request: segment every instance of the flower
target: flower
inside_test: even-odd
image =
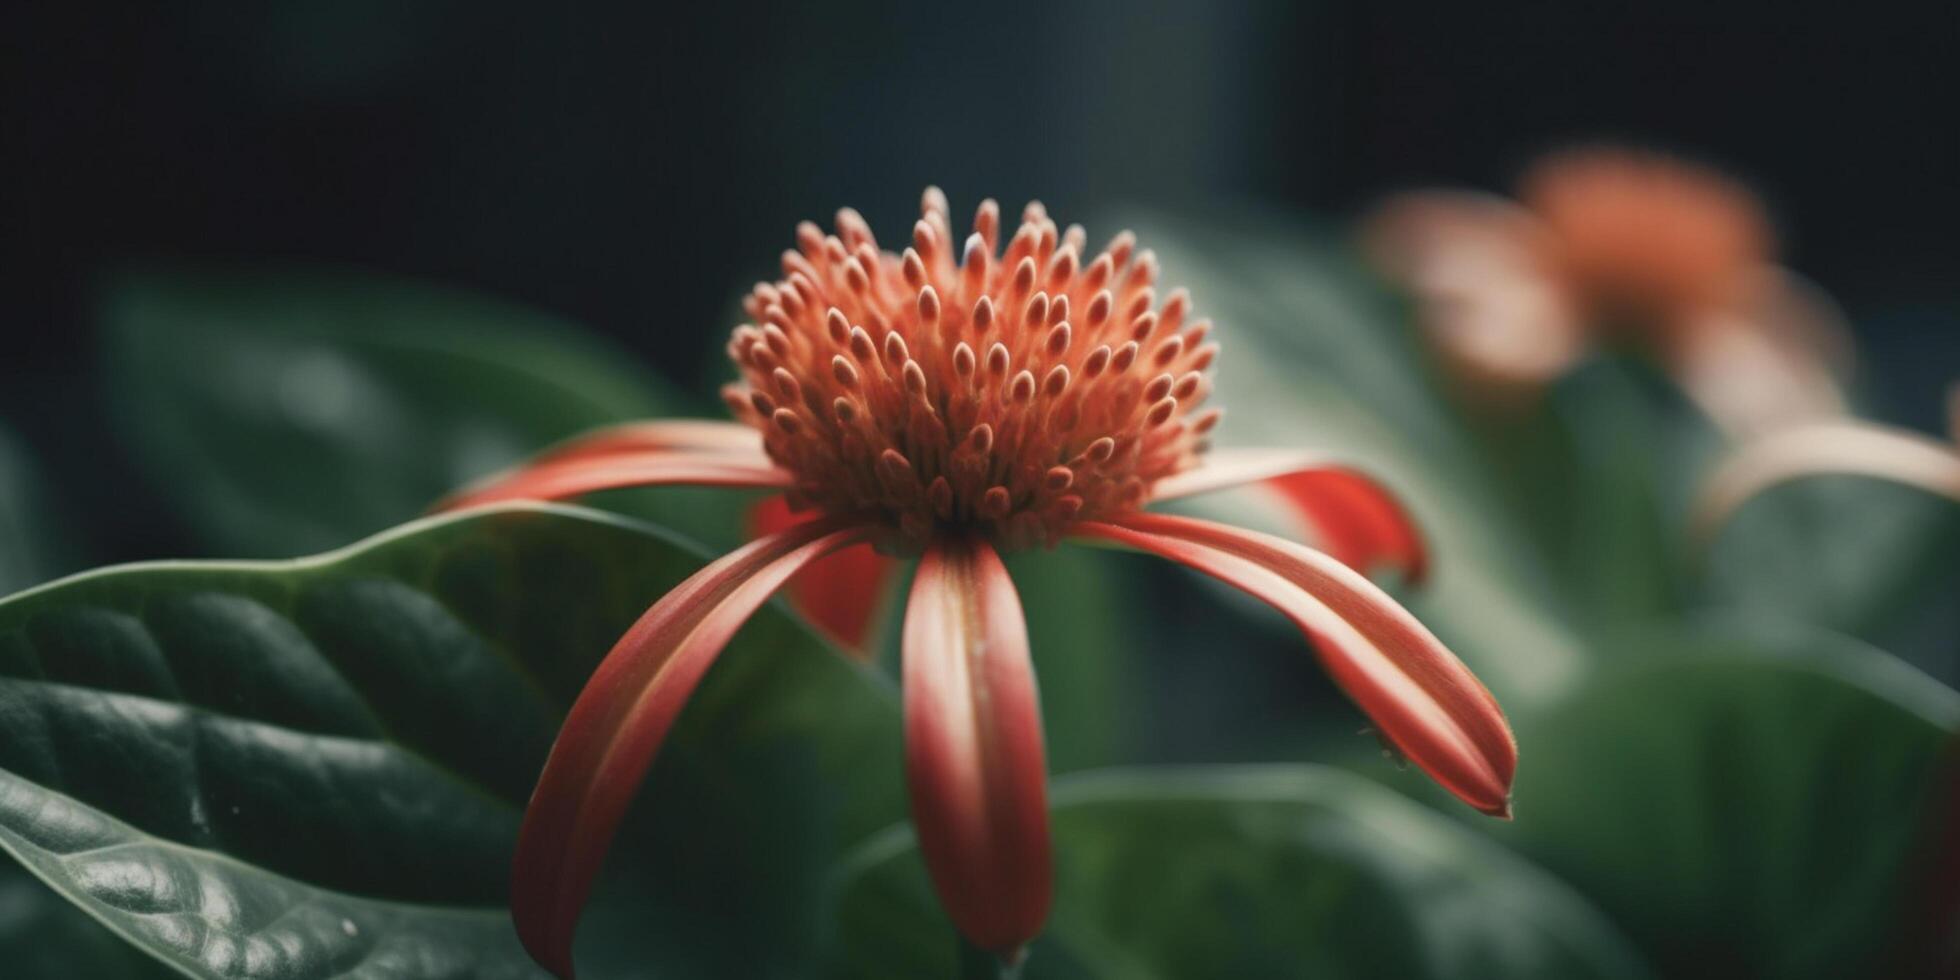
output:
[[[1486,689],[1429,631],[1355,569],[1386,563],[1417,579],[1426,564],[1422,541],[1394,498],[1362,474],[1305,452],[1208,452],[1219,409],[1203,409],[1218,348],[1182,289],[1156,299],[1157,260],[1126,232],[1090,258],[1079,226],[1063,231],[1034,203],[1003,247],[998,205],[984,202],[956,255],[944,196],[929,188],[909,246],[899,255],[881,252],[860,215],[842,210],[832,236],[805,222],[782,261],[784,280],[755,286],[727,349],[742,378],[723,392],[736,423],[650,421],[597,431],[444,502],[449,509],[511,499],[559,498],[628,485],[680,483],[781,489],[785,507],[759,522],[768,532],[704,568],[656,602],[599,666],[569,714],[527,810],[515,859],[513,913],[522,940],[545,967],[569,977],[575,923],[619,819],[690,692],[743,621],[798,573],[833,555],[870,544],[887,556],[919,559],[902,630],[906,771],[914,828],[937,894],[955,925],[973,944],[1010,956],[1041,931],[1050,904],[1051,868],[1043,738],[1025,619],[998,551],[1082,539],[1158,554],[1214,576],[1273,605],[1313,639],[1327,669],[1399,751],[1476,809],[1507,817],[1516,750],[1506,719]],[[1316,547],[1212,522],[1144,512],[1146,503],[1260,481],[1289,501]],[[835,603],[864,605],[832,582],[818,583]],[[871,590],[876,568],[860,567],[858,580]]]
[[[1839,315],[1822,293],[1773,263],[1774,237],[1761,204],[1740,184],[1706,167],[1654,153],[1607,147],[1585,147],[1552,154],[1528,170],[1517,200],[1460,191],[1421,191],[1394,198],[1366,223],[1365,242],[1384,271],[1417,293],[1425,326],[1444,359],[1480,396],[1498,404],[1522,402],[1574,365],[1595,342],[1630,347],[1655,357],[1709,417],[1735,436],[1750,436],[1790,422],[1840,414],[1844,405],[1836,379],[1850,350]]]

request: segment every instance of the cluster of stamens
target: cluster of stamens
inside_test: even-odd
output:
[[[916,550],[939,528],[972,528],[1007,548],[1053,542],[1071,523],[1130,510],[1146,502],[1153,482],[1193,466],[1221,412],[1193,413],[1211,389],[1208,370],[1218,352],[1206,321],[1186,322],[1191,302],[1181,288],[1156,304],[1156,258],[1125,231],[1093,258],[1084,258],[1085,234],[1079,225],[1060,231],[1039,202],[1027,205],[1019,228],[1001,250],[999,206],[983,201],[962,249],[955,253],[946,197],[929,187],[909,247],[897,255],[881,251],[864,219],[851,208],[838,212],[835,235],[805,221],[797,230],[797,248],[782,255],[783,280],[757,284],[743,305],[752,322],[736,327],[727,350],[744,379],[722,392],[735,417],[761,430],[771,459],[795,475],[791,505],[859,516],[890,528],[897,549]]]

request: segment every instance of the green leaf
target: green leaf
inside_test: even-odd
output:
[[[1130,757],[1134,747],[1125,743],[1125,733],[1142,730],[1147,723],[1138,701],[1137,673],[1145,667],[1136,653],[1132,631],[1135,585],[1128,565],[1120,558],[1096,549],[1065,545],[1054,549],[1019,552],[1005,557],[1024,610],[1037,674],[1051,772],[1063,772],[1107,764]]]
[[[178,972],[147,956],[56,893],[7,856],[0,854],[0,962],[6,962],[9,980],[68,980],[79,976],[95,980],[147,980],[182,976]]]
[[[1024,978],[1122,977],[1134,980],[1193,977],[1561,978],[1645,977],[1645,970],[1610,925],[1565,886],[1480,836],[1357,777],[1309,765],[1200,770],[1111,770],[1057,779],[1053,794],[1058,896],[1048,932],[1031,947]],[[838,955],[832,975],[869,978],[953,976],[958,943],[934,902],[909,833],[899,827],[868,846],[840,873]]]
[[[1907,910],[1937,764],[1960,722],[1960,696],[1879,651],[1827,635],[1727,627],[1687,636],[1653,636],[1646,645],[1671,655],[1628,658],[1628,667],[1590,683],[1548,715],[1521,726],[1514,842],[1587,893],[1644,945],[1667,976],[1810,978],[1880,975]]]
[[[1770,488],[1744,505],[1718,534],[1705,556],[1706,590],[1716,601],[1748,610],[1753,615],[1806,623],[1857,637],[1899,655],[1951,685],[1960,683],[1960,605],[1952,601],[1960,586],[1960,505],[1916,488],[1866,477],[1822,475]]]
[[[150,953],[196,976],[323,978],[356,969],[372,977],[533,976],[505,913],[507,867],[519,817],[563,712],[598,659],[645,605],[702,564],[699,554],[641,526],[584,510],[538,506],[423,521],[320,558],[274,563],[161,563],[110,569],[64,580],[0,603],[0,845],[76,904]],[[886,683],[835,656],[778,610],[766,609],[742,632],[683,716],[645,789],[651,801],[620,850],[622,864],[658,875],[611,885],[585,934],[599,978],[624,941],[637,968],[745,975],[808,955],[823,870],[834,855],[903,814],[896,701]],[[636,922],[624,937],[613,905],[664,909],[655,929]]]
[[[682,404],[622,354],[556,318],[467,293],[383,277],[351,274],[211,271],[135,275],[116,283],[103,302],[111,393],[126,435],[155,479],[214,550],[233,555],[283,557],[333,547],[416,516],[443,493],[511,464],[547,444],[594,426],[672,412]]]
[[[1552,442],[1515,454],[1511,495],[1535,515],[1531,524],[1577,614],[1595,631],[1612,631],[1678,615],[1684,605],[1686,536],[1683,502],[1708,454],[1696,438],[1708,436],[1706,424],[1682,407],[1667,385],[1638,362],[1604,356],[1581,365],[1547,388],[1542,410],[1494,435],[1498,443],[1514,443],[1534,425],[1550,432]]]

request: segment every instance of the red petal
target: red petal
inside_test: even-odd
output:
[[[1051,903],[1052,875],[1042,728],[1022,609],[1010,578],[991,546],[972,538],[933,543],[921,560],[908,604],[902,638],[907,771],[914,826],[938,897],[959,930],[980,948],[1008,955],[1040,933]]]
[[[661,598],[618,642],[581,692],[556,740],[524,818],[514,862],[511,912],[523,944],[541,964],[562,978],[572,977],[571,949],[577,920],[620,820],[667,733],[695,686],[734,633],[793,573],[823,555],[858,540],[862,529],[820,520],[751,543],[706,566]]]
[[[1516,764],[1516,745],[1501,709],[1476,677],[1404,608],[1360,575],[1330,557],[1280,538],[1190,518],[1138,513],[1117,522],[1079,524],[1077,535],[1110,540],[1167,557],[1224,580],[1273,606],[1316,640],[1320,659],[1337,682],[1400,751],[1463,801],[1486,813],[1508,817],[1510,788]]]
[[[844,548],[815,562],[792,578],[787,589],[796,609],[834,641],[861,660],[871,657],[870,637],[879,609],[900,563],[880,553],[869,543]],[[812,518],[814,512],[797,513],[790,510],[785,498],[776,495],[759,503],[749,512],[750,534],[752,538],[787,529]]]
[[[533,462],[553,461],[557,462],[623,453],[662,450],[735,453],[760,456],[763,448],[760,432],[741,423],[693,419],[636,421],[592,430],[548,448],[539,454]]]
[[[514,500],[549,500],[570,498],[607,489],[676,484],[709,486],[782,488],[789,485],[793,477],[761,456],[680,451],[649,451],[542,462],[530,465],[464,490],[436,504],[434,511],[448,511]]]
[[[1427,576],[1428,555],[1420,530],[1397,498],[1383,485],[1363,473],[1331,459],[1285,450],[1214,450],[1194,469],[1157,482],[1152,500],[1172,499],[1256,482],[1276,493],[1303,522],[1306,542],[1365,574],[1382,565],[1399,571],[1413,585]]]

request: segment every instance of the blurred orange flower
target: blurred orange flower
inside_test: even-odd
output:
[[[1599,344],[1632,349],[1653,358],[1711,418],[1733,436],[1746,437],[1798,420],[1839,414],[1844,406],[1837,379],[1849,359],[1849,345],[1835,307],[1817,290],[1774,263],[1775,239],[1761,204],[1746,188],[1710,168],[1657,153],[1610,147],[1587,147],[1550,155],[1528,170],[1516,201],[1493,195],[1447,190],[1417,191],[1391,199],[1365,222],[1363,242],[1382,270],[1417,294],[1420,317],[1442,358],[1480,398],[1501,404],[1527,400]]]

